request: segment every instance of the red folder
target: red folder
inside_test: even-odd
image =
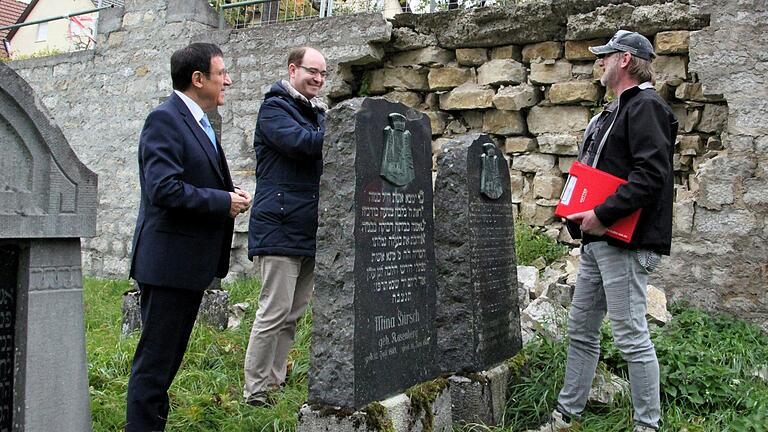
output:
[[[555,211],[555,215],[563,217],[579,212],[591,210],[605,201],[607,197],[615,193],[619,186],[628,182],[627,181],[579,162],[574,162],[569,171],[569,176]],[[641,208],[629,215],[616,221],[613,225],[609,227],[605,235],[628,243],[630,242],[640,215]]]

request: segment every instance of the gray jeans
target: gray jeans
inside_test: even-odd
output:
[[[651,341],[645,315],[647,309],[646,300],[648,274],[658,265],[660,256],[653,252],[628,250],[612,246],[604,242],[592,242],[582,247],[578,278],[569,315],[568,332],[570,340],[564,384],[558,398],[559,409],[567,414],[578,416],[585,407],[594,376],[600,353],[600,326],[607,310],[615,343],[628,365],[631,394],[634,410],[634,422],[657,429],[660,416],[659,368],[654,346]]]

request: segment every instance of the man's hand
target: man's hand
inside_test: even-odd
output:
[[[230,209],[230,217],[235,218],[238,214],[246,212],[250,208],[251,202],[251,197],[249,193],[239,188],[235,188],[235,192],[229,192],[231,200]]]
[[[604,226],[598,218],[593,210],[583,212],[575,213],[567,217],[567,219],[581,225],[580,226],[581,231],[590,235],[601,236],[606,232],[608,228]]]

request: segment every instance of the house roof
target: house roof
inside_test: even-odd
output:
[[[16,0],[0,0],[0,26],[12,25],[17,23],[27,7],[27,4]],[[8,57],[8,53],[5,50],[5,45],[0,42],[0,56],[4,57]],[[0,41],[6,37],[10,30],[0,31]]]

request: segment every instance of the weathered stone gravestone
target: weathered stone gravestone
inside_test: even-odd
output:
[[[431,132],[428,117],[403,105],[376,99],[354,99],[341,104],[329,113],[324,152],[324,171],[320,187],[320,227],[318,232],[317,261],[309,392],[309,403],[359,409],[368,403],[400,392],[437,374],[435,359],[436,340],[434,324],[436,295],[433,246],[433,210],[431,168]]]
[[[51,120],[27,83],[6,65],[0,63],[0,251],[0,423],[0,431],[48,431],[79,432],[91,430],[85,346],[80,238],[95,235],[97,177],[77,159],[60,130]]]
[[[513,210],[511,199],[509,169],[503,154],[487,135],[463,135],[443,145],[438,160],[438,171],[435,186],[435,246],[437,258],[438,302],[437,309],[438,361],[443,372],[480,372],[481,378],[451,377],[452,412],[454,423],[475,423],[496,424],[501,420],[506,404],[506,390],[509,371],[505,365],[494,366],[515,355],[522,347],[518,299]]]
[[[443,145],[438,160],[438,170],[435,188],[435,243],[437,259],[438,299],[437,328],[440,366],[444,372],[472,372],[484,370],[515,355],[522,347],[518,304],[513,209],[511,199],[509,169],[503,154],[487,135],[465,135]]]

